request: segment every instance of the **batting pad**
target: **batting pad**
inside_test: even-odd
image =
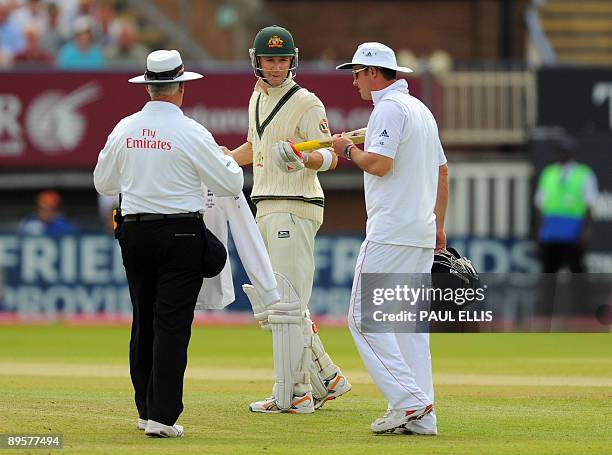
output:
[[[295,392],[302,393],[310,390],[310,379],[308,369],[312,354],[309,347],[305,346],[303,332],[304,320],[298,295],[288,279],[282,275],[275,273],[281,301],[268,307],[268,320],[272,330],[273,345],[276,382],[274,390],[277,403],[280,409],[289,409]]]
[[[312,355],[312,359],[309,366],[311,383],[314,397],[318,399],[324,398],[327,394],[327,388],[324,383],[325,379],[340,373],[340,369],[333,363],[330,357],[325,351],[321,340],[317,333],[313,329],[315,326],[309,318],[306,318],[307,323],[307,327],[310,332],[308,336],[310,343]]]

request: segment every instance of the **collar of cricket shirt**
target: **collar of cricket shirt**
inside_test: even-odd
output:
[[[294,79],[288,76],[282,84],[276,87],[272,87],[268,85],[262,80],[258,80],[255,86],[255,91],[271,97],[280,97],[289,90],[289,88],[295,85]]]
[[[389,92],[395,90],[408,94],[409,93],[408,84],[405,79],[399,79],[392,84],[385,88],[381,90],[371,92],[372,99],[374,106],[378,102]]]
[[[161,110],[174,111],[181,114],[183,113],[181,109],[173,103],[165,101],[148,101],[143,108],[143,110]]]

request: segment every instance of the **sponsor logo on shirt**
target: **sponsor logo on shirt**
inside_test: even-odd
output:
[[[389,138],[389,136],[386,129],[384,129],[379,135],[380,137],[384,137]]]
[[[320,120],[319,124],[319,128],[322,133],[329,133],[329,131],[328,122],[326,118],[324,118]]]
[[[286,230],[280,230],[282,231],[278,231],[278,238],[290,238],[290,231]]]
[[[158,149],[166,151],[172,150],[172,146],[171,142],[159,139],[155,139],[156,131],[148,128],[142,128],[142,138],[132,138],[130,137],[126,138],[126,143],[125,145],[127,149],[131,149],[135,148],[142,149]]]
[[[142,149],[158,149],[166,151],[172,151],[172,145],[170,141],[155,140],[145,139],[131,138],[127,137],[126,140],[126,149],[136,149],[134,148]]]

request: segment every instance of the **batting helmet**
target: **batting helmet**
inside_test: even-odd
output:
[[[449,289],[470,288],[475,289],[480,286],[480,280],[477,272],[469,259],[463,257],[453,248],[438,250],[434,255],[434,261],[432,267],[432,284],[433,288]],[[465,306],[474,303],[475,299],[464,299],[462,303],[457,303],[458,305]]]
[[[293,38],[290,32],[286,29],[279,26],[273,25],[260,30],[255,37],[253,46],[249,51],[252,66],[257,77],[263,78],[259,62],[259,57],[291,56],[292,58],[289,70],[294,77],[298,62],[298,48],[295,47]]]
[[[479,280],[478,274],[475,269],[470,260],[460,255],[456,250],[452,248],[438,250],[434,256],[434,261],[432,267],[432,273],[449,273],[467,285]]]

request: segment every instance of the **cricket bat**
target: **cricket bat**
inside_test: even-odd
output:
[[[292,144],[294,149],[301,152],[308,151],[331,146],[331,141],[322,139],[320,140],[314,140]],[[366,128],[362,128],[357,130],[351,131],[346,133],[349,139],[350,139],[356,144],[360,144],[364,143],[365,139]]]

